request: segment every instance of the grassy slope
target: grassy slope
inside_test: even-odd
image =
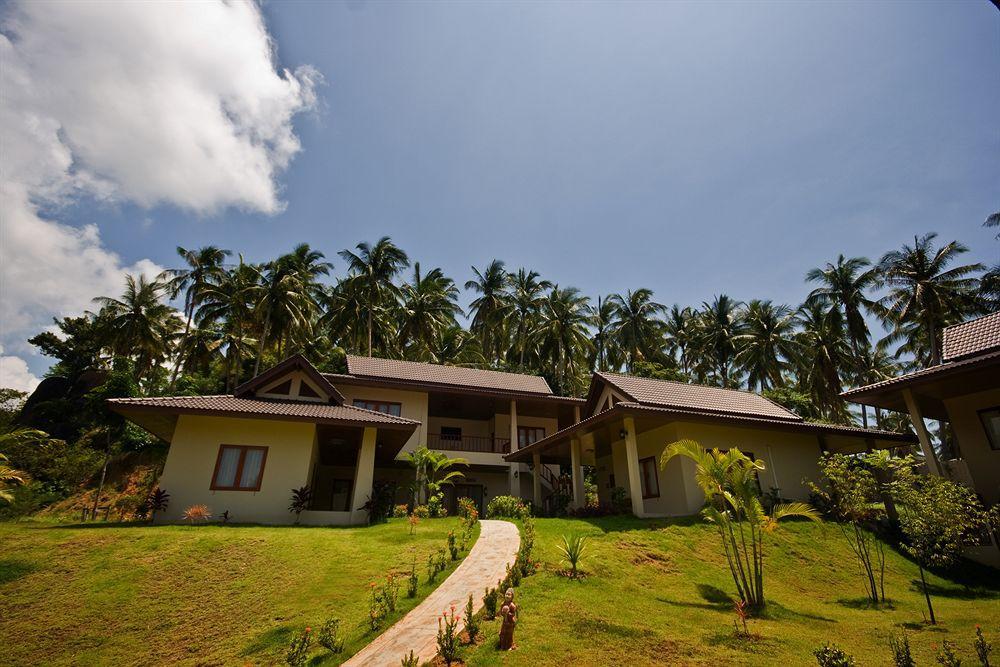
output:
[[[490,638],[467,655],[471,665],[522,665],[699,664],[804,665],[816,663],[810,652],[828,640],[850,649],[862,666],[891,664],[888,636],[906,629],[918,665],[935,664],[933,646],[945,638],[956,643],[964,664],[978,664],[972,646],[975,625],[979,623],[1000,651],[1000,574],[968,566],[963,572],[969,587],[934,576],[929,577],[937,592],[933,600],[939,621],[937,628],[922,624],[927,607],[917,586],[918,568],[894,551],[887,552],[886,590],[893,603],[892,609],[867,609],[855,559],[836,524],[785,523],[769,538],[765,575],[769,618],[751,621],[751,628],[764,638],[752,643],[734,639],[731,593],[734,589],[713,528],[696,519],[667,522],[614,518],[593,520],[537,520],[536,558],[542,561],[542,571],[524,580],[517,593],[522,610],[516,636],[518,649],[507,654],[495,651],[496,623],[485,623],[482,631]],[[554,573],[561,568],[556,547],[562,534],[585,532],[591,536],[584,568],[590,575],[582,581],[571,581]]]
[[[425,583],[427,554],[445,546],[447,532],[458,527],[457,519],[423,521],[412,538],[404,519],[369,528],[273,528],[250,526],[122,526],[94,524],[82,528],[42,522],[0,523],[0,645],[4,647],[2,664],[159,664],[170,662],[217,664],[283,662],[283,653],[291,636],[309,624],[315,629],[329,616],[339,617],[348,636],[345,658],[358,650],[374,637],[367,630],[369,584],[392,570],[408,573],[415,557],[421,585],[416,601],[405,599],[406,581],[400,581],[400,605],[393,622],[433,589]]]

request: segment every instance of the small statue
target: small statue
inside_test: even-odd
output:
[[[501,650],[512,650],[514,646],[514,631],[517,620],[517,606],[514,602],[514,593],[513,588],[508,588],[504,595],[504,602],[500,610],[501,622],[499,644]]]

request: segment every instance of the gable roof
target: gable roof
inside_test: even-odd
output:
[[[803,422],[802,418],[793,412],[762,396],[753,392],[639,377],[607,372],[597,372],[591,386],[597,385],[599,380],[609,384],[638,405],[734,415],[792,422]]]
[[[302,354],[296,354],[284,360],[262,373],[235,388],[233,396],[238,397],[251,396],[254,391],[283,376],[297,370],[303,372],[318,388],[329,396],[329,402],[338,405],[342,405],[346,399]]]
[[[523,395],[527,394],[553,398],[553,392],[543,377],[531,375],[436,364],[347,355],[348,375],[353,378],[425,386],[451,387]],[[336,379],[345,376],[330,375]]]
[[[980,354],[1000,348],[1000,311],[967,322],[945,328],[943,338],[943,352],[942,356],[945,362]]]

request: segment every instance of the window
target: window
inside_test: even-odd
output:
[[[401,403],[359,399],[354,399],[353,404],[356,407],[387,414],[398,417],[401,416]]]
[[[454,427],[442,426],[440,429],[441,440],[456,441],[461,441],[462,437],[462,429],[459,427]]]
[[[981,421],[985,430],[990,446],[993,450],[1000,450],[1000,407],[993,407],[978,412]]]
[[[522,448],[534,443],[544,438],[545,436],[545,429],[540,427],[534,427],[518,426],[518,447]]]
[[[651,498],[659,498],[656,457],[648,457],[648,458],[640,459],[639,463],[641,487],[642,496],[644,499]]]
[[[221,444],[210,490],[228,490],[259,491],[261,484],[262,474],[267,454],[267,447],[260,447],[225,445]]]

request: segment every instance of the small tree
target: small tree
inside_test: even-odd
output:
[[[311,502],[311,490],[309,486],[304,486],[297,489],[292,489],[291,501],[288,510],[295,514],[295,524],[299,525],[300,515],[303,511],[307,510]]]
[[[866,526],[876,521],[882,513],[877,504],[879,500],[879,485],[874,475],[857,460],[840,454],[826,454],[820,459],[819,466],[826,487],[810,483],[811,490],[824,501],[854,552],[864,574],[864,581],[867,597],[875,604],[885,601],[884,579],[885,565],[884,545]]]
[[[154,522],[156,513],[168,509],[170,495],[166,491],[157,486],[150,494],[146,501],[148,509],[150,510],[150,521]]]
[[[911,468],[902,468],[897,473],[892,489],[900,514],[900,527],[906,539],[903,548],[917,562],[931,624],[937,623],[928,589],[924,569],[933,567],[948,568],[957,562],[961,556],[964,545],[972,541],[985,522],[984,512],[973,492],[965,487],[936,476],[914,474]]]
[[[819,517],[815,510],[805,503],[775,504],[768,516],[762,505],[756,479],[757,472],[764,469],[763,461],[752,460],[735,447],[723,453],[717,449],[708,452],[697,441],[685,439],[668,445],[661,457],[661,467],[665,467],[673,457],[682,456],[692,460],[696,467],[696,479],[708,502],[702,511],[703,516],[717,527],[725,556],[740,599],[747,603],[752,610],[759,611],[765,607],[763,570],[764,566],[764,534],[773,531],[781,519],[796,516],[818,521]]]

